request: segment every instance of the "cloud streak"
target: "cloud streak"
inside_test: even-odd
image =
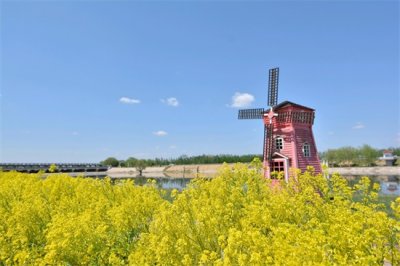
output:
[[[140,102],[140,100],[127,97],[122,97],[118,100],[122,103],[125,104],[139,104]]]
[[[161,99],[161,102],[166,104],[170,106],[176,107],[179,106],[179,100],[178,102],[177,98],[173,97],[172,97],[165,99]]]
[[[152,133],[154,134],[152,135],[159,136],[159,137],[166,136],[168,133],[166,131],[160,130]]]
[[[256,98],[252,95],[247,93],[243,93],[237,92],[232,96],[232,102],[230,106],[230,107],[234,108],[238,108],[249,107],[255,99]]]
[[[356,130],[361,129],[365,128],[365,125],[363,123],[359,122],[358,122],[351,128],[354,129],[358,129]]]

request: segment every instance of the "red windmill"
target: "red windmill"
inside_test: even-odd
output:
[[[270,108],[266,110],[263,108],[239,110],[238,119],[263,119],[264,123],[264,137],[263,160],[265,170],[265,176],[270,178],[273,171],[284,172],[285,179],[288,180],[289,176],[289,168],[296,168],[305,171],[308,166],[313,166],[317,173],[321,172],[321,167],[312,130],[315,114],[315,110],[311,108],[287,101],[277,104],[278,88],[279,68],[269,69],[268,104]]]

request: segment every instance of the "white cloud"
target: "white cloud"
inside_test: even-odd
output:
[[[247,93],[243,93],[237,92],[232,96],[232,103],[230,106],[234,108],[236,108],[249,107],[251,104],[255,99],[253,95]]]
[[[178,148],[174,145],[170,145],[169,148],[171,149],[175,149]]]
[[[162,130],[158,130],[160,131],[153,132],[154,135],[162,137],[162,136],[166,136],[168,133]]]
[[[351,128],[356,129],[361,129],[365,128],[365,125],[363,123],[359,122],[358,122]]]
[[[127,97],[122,97],[118,100],[122,103],[127,104],[136,104],[140,103],[140,100]]]
[[[172,97],[165,99],[161,99],[161,103],[162,102],[170,106],[177,107],[179,104],[179,100],[178,102],[177,98],[173,97]]]

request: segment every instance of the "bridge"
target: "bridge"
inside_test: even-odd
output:
[[[110,167],[95,163],[55,163],[56,168],[56,172],[103,172],[107,171]],[[29,173],[36,173],[40,171],[49,172],[49,167],[54,164],[49,163],[0,163],[0,171],[13,171]]]

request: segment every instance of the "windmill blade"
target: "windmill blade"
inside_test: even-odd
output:
[[[258,108],[254,109],[245,109],[239,110],[238,115],[238,119],[262,119],[264,115],[264,108]]]
[[[279,72],[279,68],[274,68],[269,70],[269,76],[268,95],[268,105],[272,107],[274,107],[276,104],[277,106],[278,90]]]
[[[269,161],[272,159],[273,149],[273,123],[266,125],[266,150],[265,148],[267,155],[266,153],[267,159]]]
[[[268,138],[267,135],[267,127],[268,126],[264,125],[264,134],[263,149],[263,161],[266,161],[267,159],[267,153],[266,151]]]

